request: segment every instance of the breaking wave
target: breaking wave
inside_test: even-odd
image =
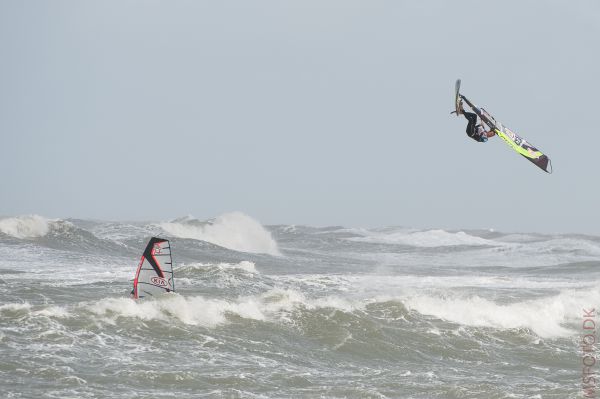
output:
[[[242,318],[263,321],[283,321],[288,323],[291,319],[290,314],[293,310],[301,308],[312,310],[319,308],[336,308],[346,311],[354,310],[354,305],[344,299],[333,297],[309,300],[300,291],[275,288],[259,295],[242,297],[235,300],[212,299],[201,296],[194,296],[188,297],[176,294],[165,295],[155,299],[143,301],[138,301],[128,298],[111,298],[92,304],[85,305],[86,310],[112,324],[120,317],[131,317],[143,320],[153,320],[168,321],[173,318],[184,324],[212,328],[228,322],[227,315],[234,315]]]
[[[22,239],[38,238],[47,235],[53,224],[64,223],[69,223],[63,221],[47,219],[38,215],[26,215],[15,217],[0,219],[0,232],[15,238]]]
[[[200,240],[212,243],[222,247],[242,252],[255,253],[262,253],[277,256],[281,255],[276,242],[273,238],[270,232],[265,229],[261,224],[252,218],[240,212],[233,212],[224,214],[208,222],[203,222],[189,218],[179,219],[171,222],[161,223],[160,227],[169,234],[179,238],[188,238]]]
[[[511,303],[501,303],[475,295],[464,295],[447,293],[433,294],[422,294],[405,297],[373,297],[369,299],[352,299],[337,295],[310,297],[297,289],[273,288],[260,294],[228,299],[212,298],[204,296],[185,296],[178,294],[170,294],[142,301],[121,297],[106,298],[97,302],[82,302],[75,306],[34,308],[26,303],[0,305],[0,314],[9,318],[19,318],[25,315],[64,318],[86,316],[113,325],[122,322],[125,317],[145,321],[159,321],[211,328],[230,323],[237,318],[291,325],[297,325],[308,317],[331,317],[337,311],[357,317],[359,324],[352,327],[358,329],[370,325],[375,317],[381,322],[393,323],[407,315],[402,309],[412,314],[413,320],[420,323],[432,317],[466,327],[489,328],[498,331],[525,329],[542,338],[563,338],[576,335],[575,326],[579,322],[582,304],[598,303],[600,296],[597,292],[587,295],[570,291],[549,297]]]
[[[531,330],[539,336],[545,338],[567,337],[575,333],[570,327],[574,321],[580,320],[581,308],[586,304],[591,304],[600,302],[600,291],[596,288],[588,291],[564,291],[557,295],[543,298],[511,303],[498,303],[477,295],[465,295],[446,293],[442,294],[426,295],[421,294],[406,298],[402,301],[408,309],[416,311],[424,315],[428,315],[459,324],[474,327],[487,327],[499,329],[508,329],[525,328]]]

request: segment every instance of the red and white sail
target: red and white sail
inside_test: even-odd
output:
[[[135,275],[132,294],[135,299],[158,295],[167,292],[175,292],[170,242],[168,240],[156,237],[152,237],[145,248]]]

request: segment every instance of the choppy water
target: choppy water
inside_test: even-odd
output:
[[[189,398],[210,397],[461,398],[574,398],[581,397],[581,309],[600,306],[600,237],[577,235],[506,234],[488,231],[411,230],[402,228],[358,229],[338,227],[262,226],[243,214],[228,214],[208,224],[187,217],[168,223],[123,223],[83,220],[55,221],[38,217],[0,218],[0,396],[20,398]],[[133,301],[128,296],[139,257],[147,239],[156,233],[171,240],[178,293],[151,300]]]

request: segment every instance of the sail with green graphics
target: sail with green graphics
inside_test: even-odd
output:
[[[481,121],[487,125],[491,129],[509,145],[512,149],[547,173],[552,173],[552,165],[549,157],[523,138],[499,122],[490,114],[482,108],[479,108],[459,92],[460,84],[460,79],[456,84],[456,98],[455,102],[458,116],[459,112],[459,102],[463,101],[477,114]]]

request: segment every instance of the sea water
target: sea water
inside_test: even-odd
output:
[[[167,222],[109,222],[89,220],[52,220],[37,215],[0,218],[0,397],[6,398],[468,398],[577,398],[582,396],[582,337],[591,331],[582,330],[583,312],[600,306],[600,237],[585,235],[520,233],[439,229],[319,227],[282,225],[264,226],[242,213],[231,213],[206,222],[187,217]],[[176,293],[139,301],[129,298],[134,273],[147,240],[155,234],[172,241]]]

